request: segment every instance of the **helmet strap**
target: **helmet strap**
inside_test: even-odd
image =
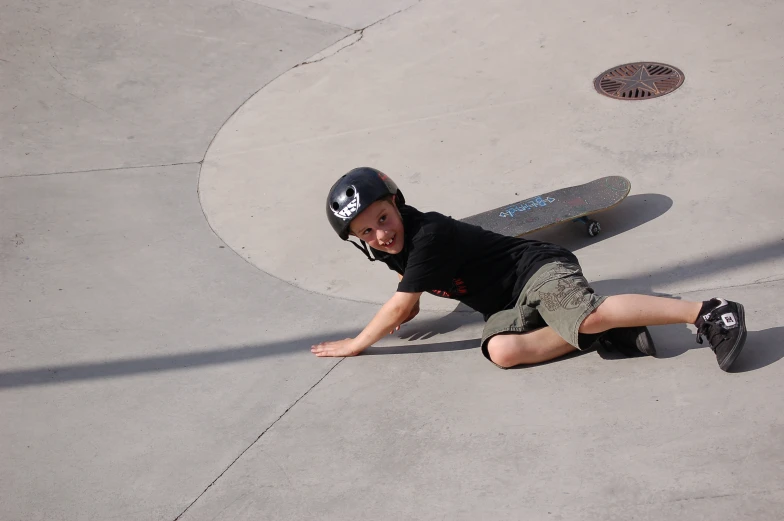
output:
[[[373,258],[370,253],[369,249],[367,245],[364,241],[360,241],[362,245],[361,246],[355,242],[347,239],[347,242],[349,242],[365,254],[369,261],[375,261],[378,259]]]

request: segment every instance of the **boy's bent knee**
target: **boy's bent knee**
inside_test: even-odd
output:
[[[487,351],[488,357],[493,363],[502,368],[507,369],[521,364],[523,359],[530,349],[520,344],[518,335],[495,335],[487,342]]]
[[[489,359],[498,367],[503,369],[507,369],[519,364],[507,353],[501,350],[493,350],[488,347]]]
[[[579,333],[588,334],[603,332],[608,329],[605,324],[606,323],[606,319],[600,305],[583,320],[578,329]]]

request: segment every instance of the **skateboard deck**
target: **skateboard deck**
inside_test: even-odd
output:
[[[580,185],[564,188],[521,200],[517,202],[462,219],[463,222],[476,225],[494,232],[510,236],[519,236],[567,221],[580,221],[584,223],[590,236],[596,236],[601,229],[600,223],[587,217],[615,206],[628,196],[631,186],[629,179],[619,176],[608,176]]]

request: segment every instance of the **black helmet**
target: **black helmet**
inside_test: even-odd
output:
[[[335,232],[344,240],[348,240],[350,223],[359,213],[378,200],[390,195],[396,195],[396,202],[398,206],[404,204],[404,197],[393,181],[383,173],[376,169],[368,167],[360,167],[352,170],[340,178],[331,188],[327,200],[327,217]]]

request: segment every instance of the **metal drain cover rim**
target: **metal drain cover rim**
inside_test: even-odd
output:
[[[594,88],[600,94],[615,100],[630,101],[642,101],[661,97],[671,93],[681,87],[685,80],[685,75],[680,69],[674,66],[659,62],[646,62],[632,62],[613,67],[603,72],[594,79]],[[634,90],[638,95],[641,90],[643,95],[628,96],[617,95],[618,92],[630,93]],[[613,92],[608,92],[606,85],[618,88]],[[662,89],[656,84],[666,82]],[[670,72],[666,74],[660,74],[668,68]],[[633,74],[628,73],[633,70]]]

